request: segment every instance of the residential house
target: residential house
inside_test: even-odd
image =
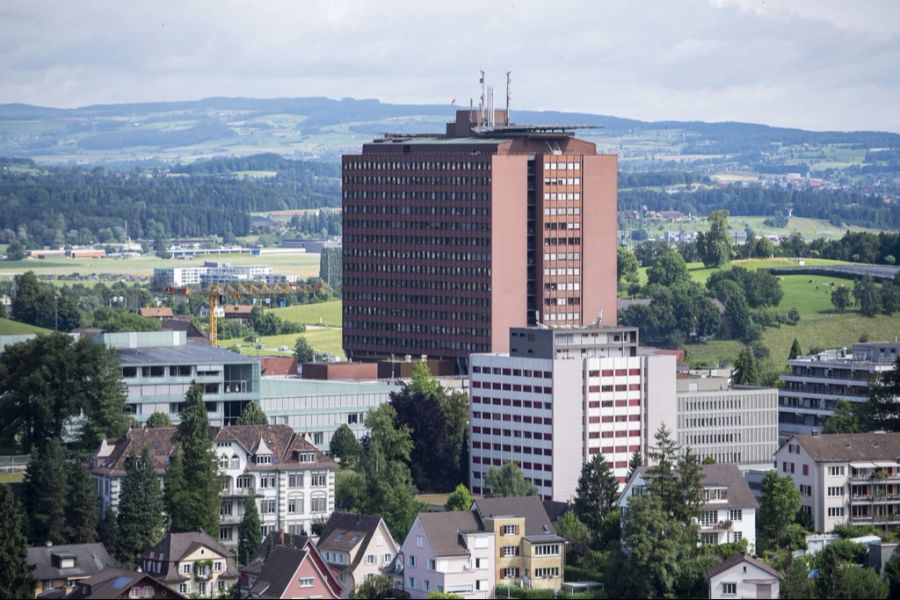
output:
[[[144,571],[156,577],[165,584],[177,589],[180,594],[204,597],[211,597],[227,591],[237,583],[238,573],[232,553],[203,531],[196,532],[170,533],[141,557],[141,566]]]
[[[224,312],[224,318],[227,319],[239,320],[243,323],[249,322],[252,316],[253,304],[247,305],[230,303],[226,303],[222,305]]]
[[[391,565],[400,548],[392,536],[383,519],[379,516],[333,512],[320,535],[317,547],[327,563],[337,570],[343,591],[342,597],[347,598],[353,590],[367,578],[376,575],[389,574]]]
[[[87,579],[79,581],[74,591],[64,598],[71,599],[130,599],[134,598],[151,599],[164,599],[168,600],[188,598],[186,596],[147,573],[118,568],[108,568]]]
[[[781,476],[789,476],[800,491],[802,507],[811,517],[815,531],[828,533],[838,524],[869,525],[884,528],[893,528],[900,524],[900,433],[882,433],[794,435],[775,453],[775,468]]]
[[[241,572],[241,597],[248,598],[329,598],[336,599],[341,597],[341,585],[336,574],[329,567],[310,538],[306,536],[286,534],[282,531],[268,534],[256,555]]]
[[[286,530],[292,534],[310,530],[313,522],[327,519],[334,507],[334,479],[336,465],[302,436],[285,425],[211,427],[223,482],[221,494],[219,543],[235,548],[238,541],[237,530],[251,494],[256,498],[263,534],[278,530]],[[144,447],[150,451],[156,472],[160,478],[164,475],[174,448],[172,438],[176,428],[133,429],[113,444],[104,441],[93,459],[92,472],[97,482],[103,510],[117,510],[127,456],[140,455]]]
[[[714,599],[737,598],[780,598],[780,584],[784,577],[779,571],[757,559],[743,554],[737,554],[713,566],[704,571],[704,576],[709,582],[709,598]]]
[[[483,530],[494,532],[496,553],[494,559],[496,583],[500,585],[517,585],[530,588],[559,590],[563,581],[565,560],[565,539],[557,535],[540,498],[536,496],[516,497],[481,498],[474,501],[473,510]]]
[[[731,464],[702,465],[703,504],[700,509],[699,528],[699,542],[704,545],[718,545],[737,542],[746,538],[749,552],[754,552],[756,527],[755,520],[756,511],[759,505],[737,465]],[[619,508],[623,516],[627,514],[630,498],[647,493],[647,468],[643,467],[636,470],[619,497]]]
[[[27,562],[36,581],[34,597],[53,589],[71,592],[79,581],[90,578],[105,569],[115,564],[102,543],[95,543],[60,545],[54,545],[48,542],[46,546],[38,546],[27,548]]]
[[[420,513],[416,518],[401,548],[401,556],[397,563],[397,571],[402,572],[404,580],[403,589],[413,598],[425,598],[430,591],[456,594],[465,598],[493,598],[496,581],[494,561],[496,554],[495,534],[482,528],[475,512],[457,511],[453,512]]]

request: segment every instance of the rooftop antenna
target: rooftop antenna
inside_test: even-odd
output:
[[[506,122],[504,123],[508,126],[510,123],[509,109],[511,97],[510,87],[511,81],[511,71],[506,71],[506,112],[505,116]]]
[[[479,125],[484,125],[485,109],[485,74],[484,70],[480,70],[480,77],[479,82],[481,86],[481,92],[479,108],[480,110],[480,117],[481,117]]]

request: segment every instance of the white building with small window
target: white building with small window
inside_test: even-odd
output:
[[[378,575],[391,575],[392,564],[400,549],[381,517],[377,516],[339,512],[334,511],[320,534],[317,546],[319,553],[330,566],[337,572],[342,588],[342,597],[347,598],[366,578]],[[397,588],[402,584],[397,580]]]
[[[749,553],[755,552],[756,512],[759,505],[738,467],[733,464],[702,465],[703,476],[701,481],[704,502],[700,509],[699,526],[699,542],[704,545],[718,545],[738,542],[743,539],[747,540]],[[635,496],[647,493],[648,468],[642,467],[634,473],[619,498],[619,508],[623,516],[627,515],[630,499]]]
[[[233,548],[238,544],[238,528],[250,498],[255,496],[263,535],[276,531],[284,531],[294,534],[309,533],[314,522],[327,520],[334,508],[334,481],[336,465],[309,442],[286,425],[245,426],[214,428],[214,449],[219,461],[219,473],[224,477],[221,494],[219,542]],[[133,429],[113,444],[103,443],[93,458],[92,470],[102,502],[102,510],[117,510],[127,456],[139,456],[145,447],[150,451],[155,470],[161,481],[175,447],[172,440],[176,428]]]
[[[709,583],[709,599],[746,598],[757,598],[764,599],[780,597],[780,585],[784,577],[779,571],[761,561],[746,555],[737,554],[706,570],[704,576]]]
[[[221,595],[229,591],[237,583],[238,573],[232,553],[204,532],[169,533],[154,547],[146,552],[140,561],[141,569],[186,596],[212,597]]]
[[[800,491],[802,507],[811,517],[815,531],[825,533],[832,531],[839,524],[862,525],[890,528],[900,525],[900,433],[886,433],[802,435],[791,436],[775,455],[775,467],[781,476],[789,476]]]

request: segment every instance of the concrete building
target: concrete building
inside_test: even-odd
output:
[[[771,468],[772,456],[778,448],[778,392],[777,388],[730,387],[728,378],[715,377],[697,378],[677,378],[677,415],[676,434],[678,444],[683,448],[689,448],[701,458],[711,457],[717,463],[735,463],[744,471],[751,469],[767,470]]]
[[[247,282],[264,282],[269,285],[292,283],[298,280],[298,276],[275,274],[270,266],[263,265],[234,265],[228,262],[214,261],[207,261],[201,266],[169,267],[155,268],[153,274],[151,282],[154,289],[163,289],[167,287],[179,287],[193,285],[204,287],[215,285],[222,285]]]
[[[747,541],[749,553],[755,553],[756,511],[759,506],[742,474],[735,464],[714,464],[702,466],[702,482],[704,503],[701,507],[699,522],[699,542],[704,545],[718,545],[737,542],[743,539]],[[619,498],[619,508],[623,517],[627,515],[631,498],[648,493],[647,482],[649,475],[646,466],[635,471]]]
[[[782,442],[794,434],[815,434],[821,432],[825,422],[831,415],[837,401],[843,399],[857,404],[867,401],[870,384],[875,377],[892,369],[900,351],[900,342],[870,342],[854,344],[851,352],[841,349],[825,351],[815,355],[799,357],[788,361],[790,373],[781,375],[782,386],[779,392],[779,421],[780,435]]]
[[[320,270],[319,275],[331,288],[340,293],[342,288],[342,247],[338,245],[334,246],[323,247],[320,251]]]
[[[369,577],[380,575],[391,575],[391,567],[400,549],[381,517],[377,516],[337,512],[333,512],[321,533],[317,545],[318,551],[337,574],[341,585],[343,598],[348,598],[353,591]]]
[[[360,154],[343,156],[343,348],[351,360],[422,354],[457,361],[462,371],[471,353],[508,352],[508,328],[537,324],[577,326],[592,323],[602,314],[604,324],[615,325],[616,265],[617,157],[597,153],[596,144],[575,138],[572,126],[519,126],[509,123],[505,111],[459,111],[442,135],[389,135],[364,145]]]
[[[467,599],[482,599],[493,598],[496,583],[495,574],[496,539],[494,532],[483,530],[474,512],[464,511],[419,513],[402,545],[400,569],[403,575],[403,589],[413,598],[425,598],[431,591],[456,594]]]
[[[514,328],[509,331],[509,353],[472,354],[470,372],[470,487],[475,495],[485,493],[484,475],[490,467],[512,461],[518,464],[543,498],[565,502],[573,499],[583,463],[602,451],[619,482],[624,486],[630,455],[639,450],[646,457],[654,434],[663,422],[672,430],[676,424],[675,357],[639,353],[637,328],[621,327],[596,327],[570,329]]]
[[[790,476],[800,491],[803,510],[809,512],[816,532],[831,532],[837,524],[866,525],[892,529],[900,524],[900,433],[862,433],[864,434],[794,435],[775,453],[775,467],[781,476]]]
[[[763,562],[746,555],[737,554],[709,568],[704,572],[704,576],[709,582],[709,599],[746,598],[780,598],[780,585],[784,578],[783,574]]]
[[[224,478],[221,495],[219,542],[229,547],[236,547],[238,540],[238,530],[249,495],[255,494],[263,535],[272,531],[309,532],[313,522],[327,519],[334,507],[334,481],[336,465],[300,435],[284,425],[248,426],[217,427],[214,437],[215,450],[219,460],[219,472]],[[175,446],[172,440],[176,428],[132,429],[126,435],[110,444],[104,441],[92,460],[91,471],[97,482],[102,511],[117,510],[127,457],[133,454],[139,456],[145,448],[150,451],[156,472],[162,479]]]

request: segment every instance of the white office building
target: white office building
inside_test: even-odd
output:
[[[800,357],[787,361],[791,372],[781,376],[782,386],[779,392],[779,408],[780,434],[782,442],[794,434],[815,434],[821,432],[827,419],[832,415],[836,403],[840,398],[857,404],[867,401],[871,381],[882,373],[892,370],[900,350],[900,342],[872,342],[854,344],[850,353],[845,349],[830,350],[814,355]]]
[[[291,275],[274,274],[271,267],[264,265],[235,265],[227,262],[215,261],[207,261],[201,266],[169,267],[155,268],[152,279],[152,284],[155,289],[162,289],[166,287],[179,287],[193,285],[205,286],[216,285],[222,285],[236,283],[263,282],[270,285],[296,282],[299,277]]]
[[[675,357],[667,355],[639,354],[637,328],[622,327],[597,327],[572,329],[511,328],[509,353],[472,354],[470,358],[470,487],[475,495],[485,493],[484,476],[488,469],[510,461],[517,463],[546,500],[569,501],[574,497],[582,465],[594,455],[602,452],[620,483],[624,485],[630,457],[637,450],[646,456],[654,433],[664,422],[669,429],[675,429]]]

